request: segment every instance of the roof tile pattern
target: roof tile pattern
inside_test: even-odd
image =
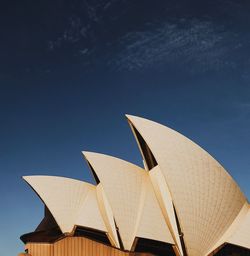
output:
[[[151,186],[148,173],[146,171],[139,167],[123,160],[113,157],[101,154],[90,152],[83,152],[87,160],[93,168],[99,179],[102,185],[113,212],[119,231],[125,249],[130,250],[136,236],[158,240],[169,243],[173,243],[173,240],[167,226],[164,221],[162,214]],[[150,216],[155,218],[150,218]]]
[[[136,128],[143,138],[152,152],[164,175],[173,199],[182,230],[188,255],[195,256],[200,256],[205,254],[218,240],[232,223],[240,211],[246,201],[244,196],[237,185],[230,176],[219,163],[206,152],[192,141],[175,131],[162,125],[156,123],[142,118],[131,116],[127,116],[132,125]]]
[[[46,176],[25,176],[24,179],[36,192],[53,215],[58,225],[63,233],[68,233],[72,232],[75,225],[83,226],[103,231],[107,231],[98,207],[96,195],[95,186],[88,183],[77,180],[62,177]]]

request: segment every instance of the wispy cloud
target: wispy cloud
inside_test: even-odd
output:
[[[147,16],[144,23],[136,22],[133,28],[124,26],[129,22],[128,14],[132,12],[131,5],[126,4],[126,0],[97,0],[89,1],[83,0],[76,11],[74,8],[67,20],[66,25],[58,36],[48,42],[49,49],[53,51],[59,48],[65,49],[69,49],[70,54],[82,58],[86,65],[93,59],[97,60],[113,70],[128,71],[151,69],[152,68],[163,70],[169,67],[175,70],[180,69],[189,73],[202,73],[207,71],[238,70],[242,78],[249,80],[248,64],[250,59],[248,47],[250,40],[249,36],[244,29],[240,30],[224,21],[222,22],[215,14],[200,16],[193,18],[189,15],[184,15],[179,18],[169,16],[163,17]],[[242,6],[231,0],[227,0],[227,8],[222,10],[230,17],[236,12],[242,11]],[[241,22],[238,15],[235,19],[235,23],[241,26]],[[220,11],[224,2],[219,1]],[[167,9],[168,13],[172,13]]]
[[[225,66],[229,66],[233,67],[234,63],[229,61],[225,57],[230,51],[232,47],[230,36],[232,39],[232,34],[225,31],[223,27],[217,27],[212,22],[195,20],[187,20],[183,19],[175,23],[165,23],[156,28],[146,30],[137,32],[132,32],[125,35],[120,41],[122,48],[121,52],[115,58],[111,59],[110,64],[121,70],[133,70],[150,67],[161,64],[173,64],[187,67],[191,71],[195,71],[199,68],[199,71],[205,71],[211,69],[217,70]]]
[[[64,29],[59,35],[59,36],[48,41],[48,47],[50,50],[54,50],[68,43],[72,44],[81,41],[89,42],[89,44],[93,44],[93,40],[97,39],[98,36],[96,31],[98,27],[102,25],[103,21],[109,14],[110,9],[116,6],[116,4],[121,0],[96,0],[90,1],[84,0],[74,8],[72,7],[73,10],[71,15],[67,19],[67,24]],[[116,17],[119,17],[118,13]],[[84,44],[83,47],[87,47]],[[122,2],[125,0],[120,1]]]

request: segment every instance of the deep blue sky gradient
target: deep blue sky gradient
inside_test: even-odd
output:
[[[250,178],[250,160],[249,156],[250,134],[250,106],[249,65],[250,61],[249,44],[249,19],[247,15],[250,8],[248,1],[211,1],[204,6],[200,6],[198,1],[147,1],[143,4],[138,1],[56,1],[52,4],[49,0],[36,5],[30,1],[18,2],[11,5],[7,2],[3,4],[0,27],[2,31],[0,73],[0,162],[1,182],[0,255],[15,255],[24,248],[18,237],[24,233],[33,231],[43,216],[43,206],[39,199],[21,178],[22,175],[40,174],[65,176],[93,182],[88,169],[81,155],[82,150],[94,151],[113,155],[142,165],[140,154],[125,117],[126,113],[148,118],[168,126],[182,133],[203,147],[217,159],[229,172],[238,183],[247,197],[250,198],[249,182]]]

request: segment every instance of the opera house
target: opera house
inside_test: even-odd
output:
[[[45,216],[34,232],[22,235],[21,239],[25,245],[25,252],[19,255],[44,256],[192,256],[224,255],[229,256],[250,255],[250,207],[248,201],[236,183],[225,169],[203,149],[187,138],[175,131],[158,123],[142,118],[128,115],[127,118],[143,158],[144,168],[114,157],[92,152],[82,152],[95,179],[95,185],[78,180],[63,177],[41,176],[27,176],[23,177],[42,201],[45,207]]]

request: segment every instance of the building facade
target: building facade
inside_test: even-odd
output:
[[[26,255],[37,256],[104,256],[108,255],[119,256],[173,256],[246,255],[250,255],[250,208],[249,203],[237,184],[225,169],[211,156],[199,146],[179,133],[165,126],[143,118],[132,116],[127,116],[128,122],[135,137],[143,159],[144,168],[114,157],[91,152],[83,152],[84,157],[95,180],[95,185],[81,181],[62,177],[42,176],[25,176],[24,179],[37,194],[45,205],[45,216],[34,232],[23,235],[21,239],[25,245]]]

